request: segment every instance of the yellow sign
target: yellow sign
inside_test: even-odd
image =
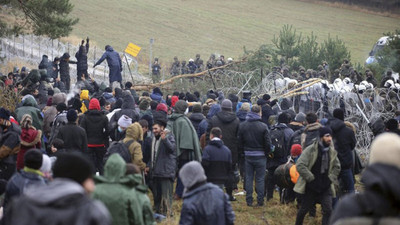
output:
[[[141,49],[142,48],[132,43],[129,43],[126,49],[125,50],[126,53],[129,54],[134,57],[138,57],[137,56],[139,53]]]

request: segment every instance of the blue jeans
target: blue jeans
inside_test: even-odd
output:
[[[252,205],[253,201],[253,186],[254,174],[255,176],[255,181],[257,197],[257,202],[259,205],[263,205],[264,201],[264,194],[265,176],[266,166],[267,160],[265,156],[246,156],[245,159],[245,177],[246,201],[248,205]]]
[[[340,190],[342,195],[349,193],[353,193],[355,191],[354,184],[354,177],[351,168],[347,169],[342,169],[338,177],[340,185]]]

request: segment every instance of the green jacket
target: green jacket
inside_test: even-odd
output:
[[[197,161],[201,162],[201,149],[197,133],[190,120],[183,114],[173,113],[170,117],[166,128],[173,132],[175,137],[176,147],[176,153],[178,158],[182,152],[182,149],[187,149],[191,150],[191,159]]]
[[[308,146],[302,153],[296,163],[296,169],[300,175],[298,180],[294,187],[294,191],[301,194],[305,194],[306,184],[314,180],[314,176],[311,171],[311,170],[317,159],[318,155],[318,147],[319,141],[315,141],[312,145]],[[329,155],[330,159],[329,166],[328,175],[331,181],[331,188],[333,197],[337,196],[336,195],[334,185],[337,181],[337,178],[340,172],[340,163],[337,157],[337,153],[332,144],[331,145],[329,151]]]
[[[21,107],[17,108],[15,112],[17,117],[17,121],[20,122],[21,122],[22,118],[25,114],[27,114],[31,115],[32,119],[32,125],[38,130],[42,130],[43,118],[41,112],[38,107],[38,105],[36,101],[33,97],[27,97],[24,101]]]
[[[112,217],[112,225],[147,225],[149,224],[154,225],[155,223],[151,206],[150,201],[147,196],[146,193],[147,188],[140,185],[142,179],[141,175],[125,175],[126,169],[126,164],[120,155],[114,154],[109,157],[104,168],[104,176],[99,176],[95,177],[96,183],[96,188],[93,194],[93,198],[102,201],[108,209]]]

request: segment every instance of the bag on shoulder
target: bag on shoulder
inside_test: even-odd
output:
[[[132,157],[129,150],[129,146],[135,141],[131,140],[126,143],[124,143],[121,141],[117,142],[115,141],[111,143],[104,156],[103,162],[105,163],[112,154],[116,153],[120,155],[124,160],[127,163],[132,163]]]
[[[292,182],[291,171],[290,171],[293,166],[295,166],[292,162],[288,162],[277,167],[275,171],[274,172],[274,177],[278,186],[281,188],[292,188],[294,187],[294,183]]]

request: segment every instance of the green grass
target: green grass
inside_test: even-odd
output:
[[[199,52],[205,61],[211,53],[224,54],[226,58],[231,57],[238,58],[243,52],[243,45],[250,49],[254,49],[265,43],[271,43],[274,34],[278,34],[284,24],[292,24],[298,31],[308,35],[313,31],[318,37],[320,42],[328,37],[329,33],[344,40],[351,52],[353,62],[364,62],[373,45],[383,32],[392,31],[400,28],[400,19],[369,14],[362,12],[293,0],[283,0],[279,1],[271,0],[235,0],[225,1],[205,0],[201,1],[187,0],[176,1],[172,0],[114,0],[106,1],[88,0],[84,1],[70,0],[75,6],[71,16],[80,17],[80,22],[76,25],[72,35],[83,37],[89,36],[101,46],[109,43],[121,52],[130,41],[142,47],[139,57],[139,61],[146,62],[149,54],[149,40],[152,36],[155,40],[153,47],[153,57],[159,57],[162,63],[171,62],[175,54],[181,59],[193,58]]]
[[[245,196],[236,196],[237,201],[231,203],[236,217],[235,224],[258,225],[283,225],[294,224],[295,222],[297,211],[296,203],[292,203],[285,205],[279,203],[279,194],[276,190],[274,193],[274,198],[270,201],[266,203],[263,207],[249,207],[246,205]],[[160,225],[175,225],[179,224],[180,212],[181,210],[182,200],[178,201],[174,200],[172,208],[174,216],[163,221]],[[322,217],[322,213],[320,205],[317,205],[317,213],[315,218],[309,217],[307,214],[304,221],[304,225],[314,225],[321,224]],[[361,191],[363,188],[360,182],[360,176],[356,174],[356,190]],[[242,191],[243,184],[239,182],[238,187],[240,188],[239,191]],[[256,195],[253,191],[253,198],[256,199]],[[149,197],[152,199],[151,193],[150,191]]]

